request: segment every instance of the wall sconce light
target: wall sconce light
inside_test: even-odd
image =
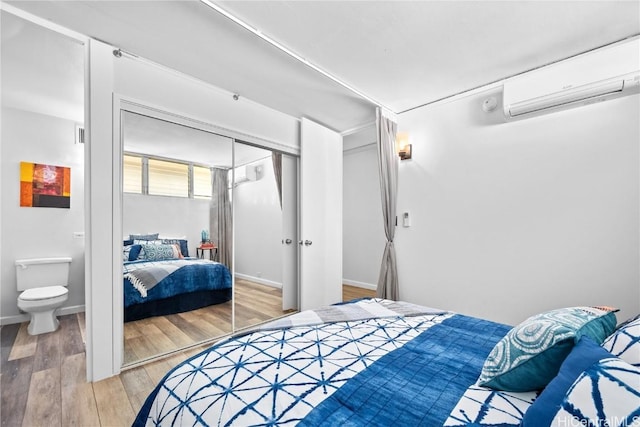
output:
[[[398,133],[396,137],[396,150],[401,160],[407,160],[412,158],[412,146],[409,142],[409,135],[406,133]]]

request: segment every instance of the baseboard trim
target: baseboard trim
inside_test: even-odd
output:
[[[61,315],[66,315],[79,313],[85,311],[85,305],[83,304],[84,305],[80,305],[65,307],[59,309],[58,314]]]
[[[361,288],[372,290],[377,290],[377,285],[346,279],[343,278],[342,283],[348,285]]]
[[[234,274],[237,278],[253,282],[272,287],[280,289],[282,289],[282,284],[277,282],[271,281],[263,278],[255,277],[236,272]]]
[[[0,325],[6,325],[26,322],[30,320],[30,316],[27,314],[17,314],[19,315],[6,316],[0,318]],[[79,305],[75,306],[62,307],[58,310],[57,315],[66,315],[73,314],[85,311],[85,305]]]
[[[0,325],[4,326],[5,325],[20,323],[24,322],[29,321],[29,316],[25,314],[21,314],[17,315],[7,316],[0,318]]]

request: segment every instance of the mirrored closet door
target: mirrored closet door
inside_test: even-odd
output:
[[[188,126],[189,120],[173,122],[170,115],[155,116],[152,110],[121,111],[122,168],[123,296],[123,367],[205,342],[212,342],[224,336],[298,310],[297,178],[298,157],[243,143],[197,126]]]
[[[234,146],[234,185],[233,198],[235,235],[234,242],[235,255],[234,268],[234,314],[236,331],[296,311],[298,307],[297,294],[298,285],[297,270],[297,171],[297,159],[289,155],[237,141]]]
[[[127,365],[231,333],[233,329],[232,310],[232,282],[230,257],[232,236],[230,179],[233,163],[233,146],[232,139],[213,133],[149,116],[122,110],[121,121],[123,154],[122,163],[123,194],[122,199],[124,310],[124,347],[123,364]],[[217,223],[229,225],[221,228]]]

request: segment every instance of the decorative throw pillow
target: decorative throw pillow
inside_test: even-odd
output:
[[[170,245],[174,248],[174,254],[176,258],[180,258],[180,259],[184,258],[184,257],[181,251],[180,245],[176,243]]]
[[[188,251],[188,243],[186,239],[162,238],[164,239],[161,239],[163,244],[178,244],[180,249],[180,251],[183,257],[187,257],[189,256]]]
[[[563,361],[577,341],[583,336],[588,336],[600,344],[614,329],[616,324],[615,309],[604,307],[573,307],[554,310],[536,315],[529,318],[509,331],[505,337],[497,343],[485,361],[478,383],[493,389],[518,392],[542,389],[555,377]]]
[[[607,338],[602,345],[603,348],[611,353],[615,356],[636,367],[640,368],[640,314],[634,318],[630,319],[617,328],[614,333]]]
[[[172,245],[166,245],[160,244],[158,245],[152,244],[148,245],[141,245],[143,253],[142,257],[146,260],[151,261],[156,261],[170,259],[175,259],[180,258],[179,254],[179,250],[176,246]]]
[[[142,247],[142,246],[138,244],[134,244],[134,245],[129,246],[129,256],[127,260],[128,261],[134,261],[138,259],[141,253]]]
[[[154,233],[152,234],[130,234],[129,236],[129,240],[157,240],[159,235],[159,233]]]
[[[158,239],[154,240],[141,240],[135,239],[137,240],[133,240],[134,244],[153,244],[158,245],[163,244],[163,241]]]
[[[525,427],[550,426],[635,426],[640,420],[639,398],[640,394],[640,369],[629,364],[608,352],[587,337],[583,337],[573,349],[562,365],[558,374],[528,409],[523,418],[521,425]]]
[[[125,262],[129,261],[131,246],[131,245],[129,246],[124,246],[123,249],[123,262]]]

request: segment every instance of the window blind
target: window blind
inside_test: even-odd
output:
[[[199,166],[193,166],[193,194],[194,198],[207,199],[211,199],[212,189],[212,183],[211,172],[210,168]]]
[[[137,156],[123,155],[123,191],[129,193],[133,193],[142,194],[142,173],[143,167],[142,158]]]
[[[148,159],[148,172],[149,190],[148,194],[153,195],[158,195],[178,197],[189,197],[189,165],[178,163],[154,159]]]

